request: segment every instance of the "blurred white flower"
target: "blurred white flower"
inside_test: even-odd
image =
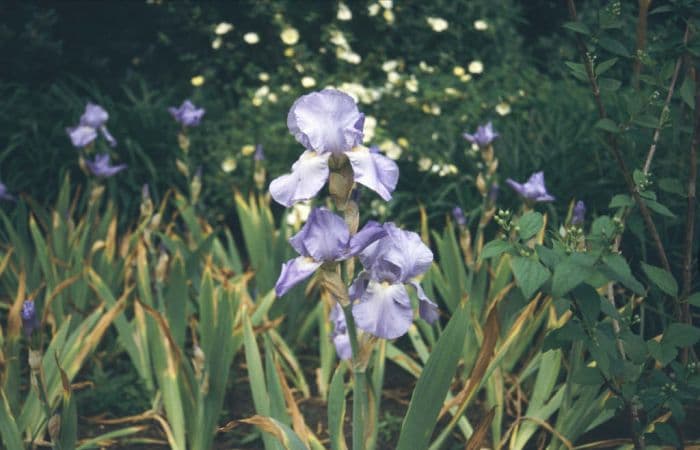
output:
[[[258,107],[262,105],[263,101],[264,100],[260,97],[253,97],[253,99],[251,101],[252,105]]]
[[[255,152],[255,146],[250,144],[247,144],[241,147],[241,154],[244,156],[249,156]]]
[[[220,48],[223,42],[221,37],[217,37],[212,41],[212,45],[211,43],[212,48],[216,50]]]
[[[258,76],[259,80],[263,82],[265,82],[269,81],[270,78],[268,73],[266,72],[261,72]]]
[[[398,66],[398,61],[396,60],[388,60],[383,63],[381,67],[384,72],[390,72],[395,70]]]
[[[399,74],[395,71],[391,71],[387,73],[387,79],[390,83],[395,84],[397,84],[400,80],[401,78]]]
[[[336,52],[337,59],[343,60],[351,64],[359,64],[361,61],[361,56],[353,51],[342,48],[338,48]]]
[[[272,92],[267,95],[267,97],[268,101],[272,103],[276,103],[278,99],[277,95],[273,92]]]
[[[393,5],[393,0],[380,0],[378,1],[381,6],[386,9],[392,9]]]
[[[259,36],[257,33],[253,32],[249,32],[245,34],[244,34],[243,38],[246,43],[253,45],[253,44],[257,44],[260,40]]]
[[[191,78],[191,84],[196,87],[199,87],[203,85],[205,81],[205,79],[202,75],[198,75]]]
[[[430,27],[436,32],[442,32],[446,30],[449,26],[448,22],[444,19],[439,17],[427,17],[426,19]]]
[[[316,85],[316,82],[314,78],[310,76],[304,76],[301,80],[301,82],[302,86],[306,88],[310,88]]]
[[[441,109],[439,105],[435,104],[423,104],[422,107],[422,111],[427,114],[436,115],[436,116],[441,114]]]
[[[473,77],[469,74],[465,74],[460,77],[460,81],[465,82],[469,82],[472,78]]]
[[[379,147],[381,151],[385,153],[387,157],[393,160],[398,160],[402,153],[402,149],[399,145],[392,141],[387,139],[381,143]]]
[[[229,32],[234,29],[233,25],[227,22],[221,22],[216,26],[215,30],[215,34],[218,35],[223,35]]]
[[[455,66],[452,71],[455,76],[460,77],[466,73],[464,68],[461,66]]]
[[[469,72],[473,74],[480,74],[483,72],[484,68],[483,64],[480,60],[471,61],[468,67]]]
[[[338,47],[349,49],[350,47],[344,35],[341,31],[337,30],[332,30],[330,35],[330,39],[331,43],[332,43]]]
[[[403,148],[408,148],[409,144],[408,140],[407,139],[403,137],[399,137],[397,140],[397,143]]]
[[[419,172],[420,171],[429,171],[432,165],[432,161],[430,158],[426,157],[420,157],[417,163]]]
[[[405,82],[405,86],[408,91],[414,93],[416,93],[418,90],[419,83],[417,79],[416,79],[414,75],[411,75],[410,79],[409,79]]]
[[[258,88],[254,94],[255,97],[264,97],[268,95],[270,91],[270,90],[269,86],[265,85],[264,85],[259,88]]]
[[[283,43],[287,45],[294,45],[298,42],[299,38],[299,32],[295,28],[291,27],[285,27],[281,33],[280,37]]]
[[[292,58],[295,54],[294,48],[288,47],[289,48],[285,48],[284,53],[283,51],[284,56],[288,58]]]
[[[309,201],[304,202],[299,202],[294,205],[288,212],[286,219],[287,224],[297,229],[301,227],[301,226],[308,218],[312,209]]]
[[[282,84],[280,88],[282,92],[288,93],[291,89],[291,87],[290,85],[285,83],[286,84]]]
[[[376,3],[373,3],[368,6],[368,15],[370,16],[374,16],[378,14],[380,9],[380,5]]]
[[[508,103],[504,102],[500,102],[502,103],[497,104],[495,108],[495,110],[499,115],[503,116],[508,115],[511,111],[511,107]]]
[[[481,20],[476,20],[473,24],[475,29],[479,31],[483,31],[488,29],[489,26],[488,23],[484,20],[479,19]]]
[[[434,67],[429,65],[424,61],[420,61],[419,66],[420,70],[427,73],[432,73],[436,70],[435,69]]]
[[[344,3],[340,2],[338,6],[337,19],[343,21],[348,21],[352,19],[352,13],[348,6]]]
[[[387,23],[392,24],[395,20],[394,12],[389,9],[385,9],[383,13],[383,17]]]
[[[447,175],[456,174],[458,173],[458,168],[453,164],[445,164],[440,167],[439,174],[439,176],[443,177]]]
[[[460,94],[458,90],[454,88],[450,87],[446,87],[444,90],[444,91],[447,95],[454,96],[459,96]]]
[[[363,142],[368,143],[372,141],[374,137],[377,124],[377,121],[375,117],[366,114],[365,119],[363,132],[364,130]]]
[[[221,163],[221,168],[223,172],[228,173],[232,172],[233,171],[237,168],[237,162],[235,158],[231,157],[226,157]]]

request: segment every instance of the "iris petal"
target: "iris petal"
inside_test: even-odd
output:
[[[270,192],[275,201],[289,208],[295,202],[309,199],[315,196],[322,188],[329,176],[328,159],[331,154],[322,154],[320,155],[313,151],[305,151],[293,165],[291,173],[279,177],[272,181],[270,185]]]
[[[407,292],[403,284],[387,284],[372,280],[368,285],[358,304],[353,305],[353,314],[357,327],[380,338],[393,339],[400,337],[408,331],[413,319],[413,313]]]
[[[288,113],[287,124],[290,131],[305,148],[321,153],[330,152],[340,153],[349,150],[362,142],[362,116],[352,98],[348,95],[336,90],[326,89],[320,92],[314,92],[303,96],[296,100]]]
[[[399,171],[398,167],[394,161],[381,154],[371,152],[365,147],[358,147],[350,151],[346,152],[354,173],[354,180],[379,194],[386,201],[391,200],[391,194],[396,187],[398,181]]]
[[[280,275],[276,283],[275,288],[276,295],[280,297],[282,296],[297,284],[310,276],[321,266],[322,262],[315,261],[307,257],[301,256],[284,263],[283,264]]]

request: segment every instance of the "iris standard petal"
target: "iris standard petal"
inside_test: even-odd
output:
[[[371,280],[359,302],[353,306],[353,314],[357,327],[380,338],[393,339],[400,337],[408,331],[413,319],[413,313],[407,292],[403,284],[389,284]]]
[[[506,183],[510,186],[524,198],[531,201],[540,202],[548,202],[556,199],[548,193],[545,186],[544,175],[542,171],[532,174],[528,180],[523,184],[518,183],[511,179],[507,179]]]
[[[352,98],[343,92],[331,89],[326,89],[320,92],[314,92],[303,96],[296,100],[290,109],[287,119],[287,124],[292,136],[306,148],[320,153],[329,152],[339,153],[349,150],[362,142],[362,116]]]
[[[280,275],[275,286],[276,296],[281,297],[297,284],[312,275],[316,269],[320,267],[322,263],[307,257],[301,256],[284,263],[283,264]]]
[[[297,201],[306,200],[315,196],[322,188],[329,176],[328,159],[331,154],[318,154],[313,151],[305,151],[295,163],[292,167],[292,173],[281,176],[272,181],[269,189],[273,199],[284,206],[289,207]]]
[[[325,208],[315,208],[311,212],[307,221],[300,231],[289,240],[291,244],[300,255],[309,256],[318,261],[333,261],[346,258],[350,234],[347,225],[343,219]]]
[[[365,292],[370,281],[370,273],[362,270],[351,284],[348,289],[348,294],[351,301],[355,301],[364,295]]]
[[[386,236],[386,231],[382,225],[375,221],[368,221],[355,235],[350,238],[349,253],[352,256],[356,255],[365,249],[369,245],[382,237]]]
[[[378,153],[374,153],[365,147],[358,147],[346,153],[353,169],[354,176],[354,180],[379,194],[386,201],[391,200],[391,194],[396,187],[399,175],[399,170],[397,165],[394,161],[387,157]]]
[[[90,102],[88,102],[84,112],[80,119],[80,124],[88,126],[94,129],[98,129],[105,124],[109,117],[109,115],[105,109],[98,105]]]
[[[381,250],[381,255],[377,264],[381,264],[382,261],[390,263],[400,268],[401,272],[400,277],[400,282],[407,282],[411,279],[427,271],[432,263],[433,259],[433,255],[431,251],[422,241],[417,233],[401,230],[392,223],[388,223],[384,225],[387,232],[387,237],[383,238],[379,243]]]
[[[99,128],[103,136],[107,141],[111,147],[115,147],[117,145],[117,141],[116,140],[111,134],[106,127],[104,125]]]
[[[428,298],[419,282],[414,280],[409,283],[415,288],[417,296],[419,299],[419,313],[420,317],[426,321],[431,324],[435,322],[439,317],[438,310],[438,306],[432,300]]]
[[[66,129],[67,133],[68,133],[73,145],[80,148],[87,146],[97,138],[97,131],[93,128],[89,126],[83,125],[78,125],[78,126]]]

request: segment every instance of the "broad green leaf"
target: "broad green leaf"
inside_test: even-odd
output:
[[[593,269],[589,266],[581,264],[571,255],[555,267],[552,282],[552,294],[556,297],[564,296],[578,285],[583,282],[593,274]]]
[[[526,299],[530,299],[533,295],[547,280],[550,276],[550,272],[536,259],[525,257],[514,257],[511,262],[511,268],[516,279],[517,283]]]
[[[695,292],[689,296],[687,300],[691,305],[695,306],[700,307],[700,292]]]
[[[616,55],[626,57],[630,56],[629,51],[625,48],[623,44],[616,40],[609,38],[604,37],[599,40],[599,45],[606,50]]]
[[[628,264],[624,258],[620,255],[605,255],[602,259],[604,265],[601,269],[607,276],[613,280],[619,281],[638,295],[643,295],[645,291],[644,287],[632,274]]]
[[[461,355],[468,327],[468,315],[465,302],[461,302],[449,322],[438,341],[421,373],[412,396],[400,433],[397,450],[426,449],[436,423],[437,417],[450,386],[458,362]]]
[[[684,81],[679,90],[679,93],[684,102],[691,108],[689,109],[694,109],[695,105],[695,100],[694,96],[695,90],[695,85],[694,80],[690,77],[686,77]]]
[[[642,261],[641,265],[644,272],[650,280],[665,293],[673,297],[676,297],[678,293],[678,285],[672,274],[661,268],[646,264]]]
[[[660,178],[657,183],[660,189],[666,192],[675,194],[685,198],[687,195],[684,187],[680,180],[676,178]]]
[[[634,205],[634,201],[629,195],[625,194],[616,194],[611,200],[608,207],[612,208],[629,207]]]
[[[662,344],[667,344],[682,348],[693,346],[700,338],[700,329],[689,324],[681,323],[672,323],[663,334]]]
[[[580,34],[586,35],[590,35],[590,30],[584,23],[576,21],[571,21],[564,23],[563,27],[570,30]]]
[[[622,85],[621,81],[614,79],[605,77],[601,77],[598,81],[599,87],[602,91],[614,92],[618,90]]]
[[[512,245],[508,242],[498,239],[496,239],[487,243],[482,250],[481,254],[481,258],[484,259],[492,258],[497,256],[512,249]]]
[[[597,121],[595,125],[595,129],[596,128],[613,133],[619,133],[621,130],[615,122],[608,118],[604,118]]]
[[[646,200],[647,207],[653,211],[661,215],[671,218],[676,218],[676,215],[669,209],[664,205],[653,200]]]
[[[524,241],[528,240],[534,236],[539,232],[542,227],[544,223],[543,216],[538,212],[531,211],[526,213],[518,220],[517,225],[519,228],[519,232],[520,238]]]
[[[618,60],[618,58],[613,58],[602,62],[595,67],[595,72],[597,76],[600,76],[614,66]]]

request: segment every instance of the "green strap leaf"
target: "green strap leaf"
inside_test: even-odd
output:
[[[437,417],[450,386],[457,364],[461,355],[468,327],[468,316],[465,302],[461,302],[455,312],[433,350],[424,368],[418,381],[401,428],[397,450],[427,449],[429,445],[429,441],[436,423]]]

